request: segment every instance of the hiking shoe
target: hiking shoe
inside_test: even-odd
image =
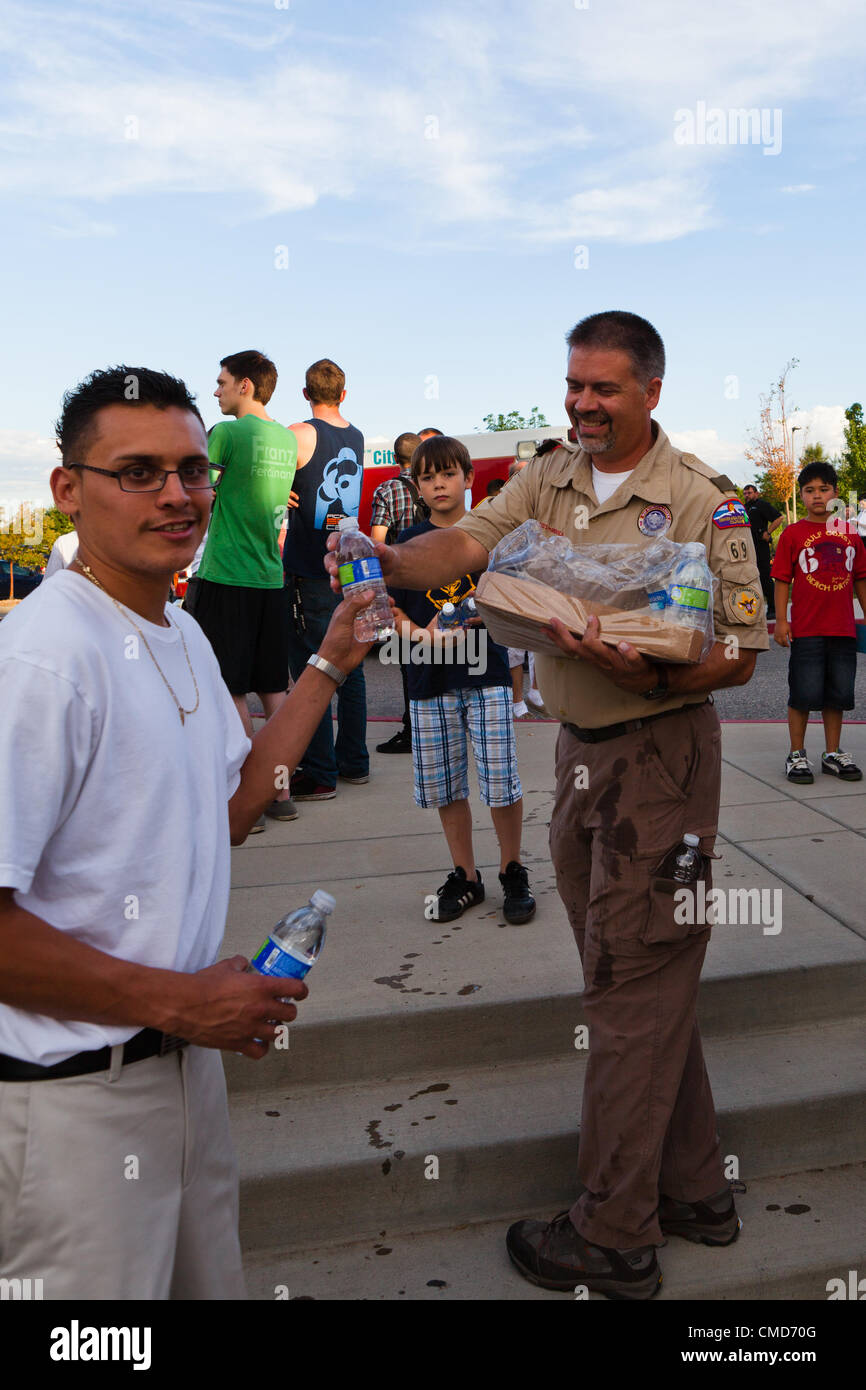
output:
[[[614,1300],[639,1300],[651,1298],[661,1286],[662,1280],[654,1245],[620,1251],[592,1244],[582,1238],[572,1224],[568,1212],[562,1212],[549,1223],[533,1220],[523,1220],[511,1225],[506,1237],[506,1247],[512,1262],[523,1276],[542,1288],[571,1293],[580,1285]]]
[[[336,796],[336,787],[316,783],[314,779],[306,774],[297,772],[290,778],[290,795],[294,801],[317,801],[332,799]]]
[[[250,835],[263,832],[266,827],[265,815],[263,813],[250,828],[247,835]]]
[[[480,872],[476,871],[477,879],[475,883],[468,881],[465,870],[461,867],[456,867],[449,875],[446,881],[437,891],[437,901],[430,902],[426,914],[430,919],[442,922],[450,922],[461,916],[467,907],[479,904],[484,900],[485,892]]]
[[[862,772],[855,764],[852,756],[840,750],[830,753],[826,752],[822,754],[821,772],[837,776],[843,780],[852,781],[862,780]]]
[[[507,866],[505,872],[498,875],[504,894],[504,904],[503,909],[506,922],[515,925],[523,924],[531,919],[536,909],[536,902],[529,890],[527,869],[516,861],[511,861]]]
[[[298,818],[299,813],[294,803],[291,799],[282,800],[276,799],[266,808],[265,815],[278,821],[292,821]]]
[[[787,755],[785,766],[786,777],[790,781],[802,784],[811,784],[814,780],[810,764],[806,756],[805,750],[794,750]]]
[[[380,753],[391,754],[411,753],[412,748],[411,733],[402,728],[398,733],[388,740],[376,746],[376,751]]]
[[[692,1203],[677,1200],[661,1195],[658,1215],[662,1232],[666,1235],[678,1235],[694,1243],[702,1243],[709,1246],[727,1246],[737,1239],[741,1226],[730,1189],[726,1189],[703,1201]]]
[[[370,782],[370,778],[369,774],[352,775],[346,774],[342,772],[338,772],[339,779],[349,784],[356,785],[364,785]]]

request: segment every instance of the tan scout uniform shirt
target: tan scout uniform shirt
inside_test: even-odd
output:
[[[767,650],[769,644],[758,570],[749,524],[724,525],[725,500],[736,497],[727,480],[696,458],[674,448],[661,428],[653,421],[655,442],[610,498],[600,507],[592,485],[591,456],[571,443],[531,460],[495,498],[483,502],[457,524],[490,551],[502,537],[532,518],[574,545],[610,543],[649,544],[661,534],[676,542],[702,541],[713,573],[721,582],[713,611],[716,640],[734,635],[743,649]],[[582,727],[596,728],[705,700],[704,694],[677,694],[648,703],[643,697],[620,689],[598,670],[577,659],[536,655],[537,680],[550,714]]]

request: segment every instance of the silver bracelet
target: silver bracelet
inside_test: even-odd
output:
[[[342,672],[339,668],[319,655],[315,654],[308,658],[307,665],[315,668],[321,671],[334,681],[338,687],[347,679],[347,673]]]

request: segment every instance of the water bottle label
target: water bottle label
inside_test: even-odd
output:
[[[673,585],[670,592],[672,603],[676,606],[703,611],[707,609],[709,597],[707,590],[679,585]]]
[[[659,610],[663,610],[671,602],[665,590],[662,589],[657,591],[653,591],[648,594],[648,599],[650,608]]]
[[[340,584],[344,591],[353,587],[358,588],[367,588],[372,584],[381,583],[382,579],[381,563],[377,557],[363,557],[356,560],[345,562],[338,566],[338,577]]]
[[[302,979],[310,969],[311,963],[298,958],[280,947],[272,938],[268,936],[251,962],[252,968],[261,974],[279,978],[295,978]]]

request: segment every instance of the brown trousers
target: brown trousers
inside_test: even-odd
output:
[[[590,1037],[580,1132],[578,1177],[584,1189],[570,1212],[573,1223],[585,1240],[623,1250],[662,1241],[657,1214],[660,1193],[684,1201],[702,1200],[725,1187],[713,1100],[696,1020],[696,997],[710,928],[675,923],[675,896],[660,889],[655,875],[666,855],[689,832],[699,834],[704,855],[712,854],[717,829],[721,764],[721,730],[714,706],[705,703],[653,721],[636,732],[599,743],[583,742],[563,727],[556,747],[556,800],[550,828],[550,847],[558,887],[576,938],[585,977],[584,1008]],[[707,859],[704,881],[711,886]]]

